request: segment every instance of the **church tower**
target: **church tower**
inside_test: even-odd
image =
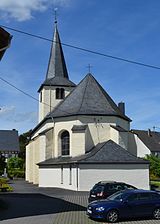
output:
[[[61,102],[73,89],[76,85],[71,81],[69,79],[63,52],[61,43],[57,26],[57,21],[55,21],[55,27],[52,45],[51,48],[50,55],[47,72],[45,81],[43,83],[40,87],[38,91],[39,93],[39,122],[49,113],[57,106],[57,104]]]

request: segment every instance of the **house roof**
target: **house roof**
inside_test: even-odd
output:
[[[110,125],[112,128],[120,132],[129,132],[127,130],[118,125],[117,126],[111,125]]]
[[[151,152],[160,152],[160,132],[158,132],[147,130],[149,131],[143,130],[133,130],[135,129],[131,130],[133,134],[134,133],[137,134],[141,141],[149,148]]]
[[[7,31],[0,27],[0,60],[1,60],[7,48],[8,48],[12,37]]]
[[[43,86],[76,86],[74,83],[69,80],[69,78],[65,61],[61,43],[58,30],[57,28],[57,24],[56,23],[55,28],[54,35],[50,53],[50,55],[47,72],[45,81],[43,83],[39,89],[38,91],[39,93]]]
[[[19,146],[19,144],[18,131],[14,130],[0,130],[0,152],[18,152],[20,151]]]
[[[41,167],[45,167],[54,165],[67,164],[76,164],[74,163],[83,164],[131,164],[148,164],[149,162],[140,158],[138,158],[130,153],[119,145],[114,142],[110,139],[109,141],[102,143],[97,144],[91,151],[83,155],[75,157],[62,157],[49,159],[38,164]]]
[[[56,117],[60,117],[76,115],[94,115],[113,116],[117,116],[122,118],[128,121],[131,121],[128,117],[121,112],[119,108],[114,102],[111,98],[102,87],[90,73],[89,73],[69,95],[46,117],[51,117],[55,118]]]
[[[87,129],[88,125],[73,125],[72,129],[70,129],[74,132],[79,131],[85,131]]]

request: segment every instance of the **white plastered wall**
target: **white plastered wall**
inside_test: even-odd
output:
[[[26,148],[26,180],[35,184],[38,184],[39,182],[39,168],[37,164],[38,163],[45,160],[46,157],[45,152],[45,136],[42,135],[37,137],[28,144]]]
[[[65,130],[69,131],[70,137],[70,156],[74,156],[83,155],[85,151],[89,150],[94,146],[101,142],[108,141],[106,140],[112,139],[116,142],[114,136],[118,135],[116,130],[115,133],[111,133],[110,125],[115,125],[117,124],[126,129],[129,128],[129,122],[126,121],[117,117],[107,116],[77,116],[73,117],[58,118],[48,121],[40,128],[36,131],[32,138],[33,141],[30,142],[28,148],[30,148],[30,152],[28,155],[30,158],[29,166],[32,167],[33,172],[28,170],[29,176],[27,173],[27,179],[30,175],[29,181],[37,183],[38,182],[37,178],[38,176],[37,172],[37,167],[36,163],[43,161],[49,157],[46,158],[46,142],[45,135],[38,135],[43,132],[49,128],[53,128],[53,147],[49,147],[54,151],[47,153],[52,157],[57,157],[61,155],[60,142],[60,134]],[[74,125],[82,125],[87,123],[88,127],[84,133],[72,133],[72,129]],[[32,151],[36,152],[34,155]],[[39,155],[36,154],[39,153]]]
[[[39,122],[50,112],[54,109],[56,105],[62,101],[62,99],[56,99],[55,94],[56,96],[56,88],[64,88],[65,90],[65,97],[71,92],[74,87],[62,87],[56,86],[58,87],[54,86],[44,86],[39,94]],[[42,99],[42,103],[41,101]]]
[[[42,187],[55,187],[67,189],[73,190],[77,190],[77,171],[76,167],[73,166],[71,169],[71,171],[69,165],[67,166],[63,166],[63,172],[61,166],[49,168],[40,168],[39,171],[39,186]],[[71,178],[70,176],[71,174]]]
[[[110,127],[110,125],[114,125],[114,126],[118,125],[125,129],[125,130],[129,130],[130,126],[130,123],[127,121],[118,117],[112,116],[79,116],[79,119],[82,123],[87,124],[88,124],[88,128],[86,134],[86,149],[91,149],[91,148],[99,143],[107,141],[110,139],[111,139],[117,143],[118,145],[119,143],[119,133],[114,129]],[[123,140],[126,141],[126,139]],[[127,143],[128,142],[124,143],[127,144]]]
[[[72,150],[71,154],[72,152],[72,157],[76,157],[74,156],[85,154],[86,148],[85,140],[86,141],[85,131],[81,132],[72,132]]]
[[[147,146],[141,141],[137,135],[131,132],[129,134],[129,147],[128,147],[130,152],[138,157],[142,157],[143,159],[146,155],[150,155],[151,153],[151,152]]]
[[[106,165],[100,164],[101,165],[93,164],[88,164],[86,165],[80,165],[79,168],[79,190],[82,191],[87,191],[92,188],[94,184],[98,182],[103,180],[118,181],[124,182],[132,185],[140,189],[149,189],[149,169],[147,164],[129,164],[131,165],[123,164],[110,164]]]
[[[33,152],[34,154],[33,147],[33,143],[32,141],[27,145],[26,150],[26,180],[30,182],[33,182],[33,163],[34,165],[33,156]]]
[[[117,131],[113,132],[110,131],[110,125],[119,125],[123,128],[127,130],[129,129],[129,122],[120,118],[111,116],[74,116],[76,117],[71,117],[59,118],[54,120],[55,124],[54,129],[54,135],[55,143],[54,141],[55,157],[56,157],[60,156],[61,152],[60,151],[60,133],[61,133],[65,130],[69,131],[70,137],[70,155],[73,156],[81,155],[85,153],[85,151],[90,150],[91,148],[99,143],[104,142],[110,139],[114,140],[118,145],[119,143],[119,136]],[[84,133],[73,133],[71,128],[75,125],[82,125],[87,123],[88,127]]]
[[[128,134],[127,130],[126,132],[120,132],[114,128],[112,127],[110,127],[110,137],[114,142],[118,144],[122,147],[127,150],[128,148]]]
[[[29,173],[30,159],[30,149],[29,151],[30,145],[27,145],[26,148],[26,162],[25,166],[26,170],[25,173],[25,177],[26,181],[29,181]]]
[[[84,191],[89,191],[93,186],[96,183],[103,180],[116,181],[124,182],[132,185],[140,189],[149,189],[149,173],[148,164],[99,164],[80,164],[79,167],[72,167],[72,180],[70,185],[70,172],[69,165],[63,167],[63,179],[62,176],[62,171],[61,167],[43,168],[39,168],[39,179],[40,177],[39,186],[42,187],[56,187],[73,190]]]
[[[33,182],[34,184],[38,184],[39,182],[39,168],[37,164],[39,161],[40,163],[40,137],[38,138],[36,138],[34,142],[33,151]]]

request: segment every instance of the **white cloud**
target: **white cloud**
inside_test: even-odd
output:
[[[32,14],[33,11],[37,11],[42,12],[46,10],[49,6],[67,6],[70,0],[30,0],[0,0],[0,10],[1,18],[7,18],[5,19],[12,18],[13,18],[18,21],[23,21],[31,19],[33,17]]]
[[[17,113],[16,108],[15,106],[5,106],[0,108],[0,119],[4,120],[2,121],[8,120],[6,121],[11,121],[17,123],[22,123],[26,122],[26,121],[35,123],[37,120],[37,112],[33,111],[26,112],[22,113]]]
[[[15,112],[15,107],[13,106],[9,106],[7,107],[0,107],[0,117],[5,116],[9,116],[14,114]]]

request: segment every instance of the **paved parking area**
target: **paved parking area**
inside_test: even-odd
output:
[[[17,180],[19,181],[14,181],[10,184],[14,187],[14,191],[11,193],[0,193],[0,199],[5,200],[8,205],[8,209],[0,211],[0,223],[5,224],[99,224],[104,224],[104,222],[97,222],[89,219],[86,214],[86,210],[87,202],[88,192],[75,192],[67,190],[60,189],[54,188],[39,188],[22,180]],[[133,220],[131,221],[127,221],[119,222],[119,224],[160,224],[160,221],[152,220]]]

